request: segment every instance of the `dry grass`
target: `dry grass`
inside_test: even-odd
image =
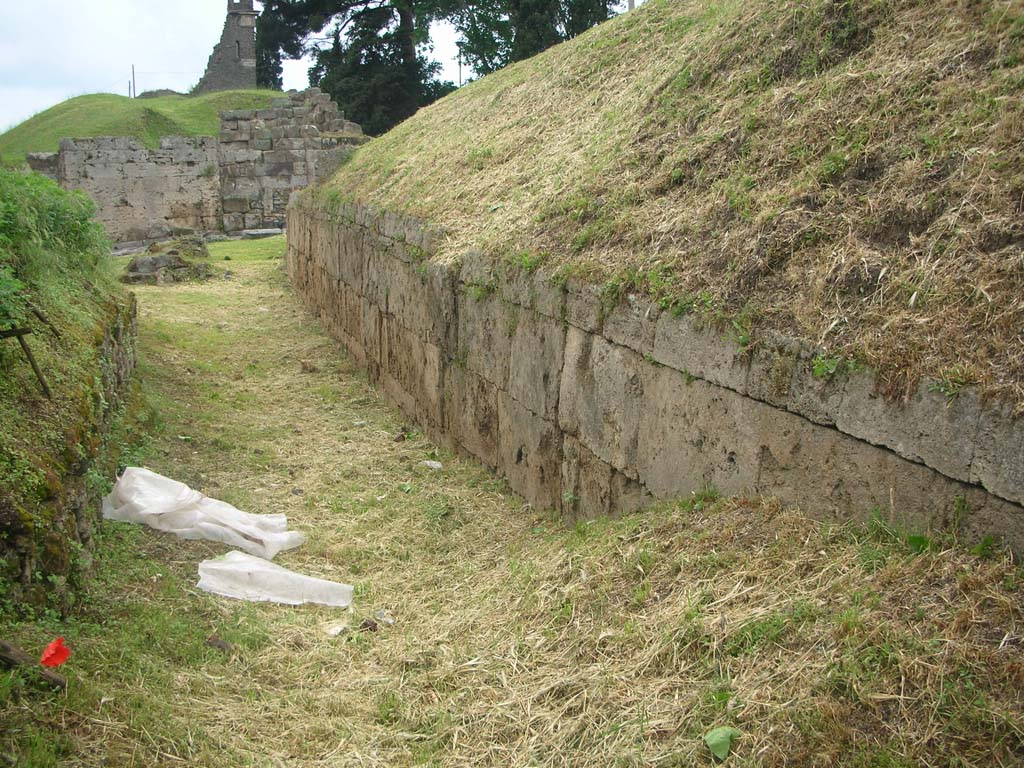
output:
[[[0,632],[32,649],[60,631],[75,650],[68,699],[0,685],[0,751],[20,751],[24,765],[47,766],[62,749],[68,766],[684,766],[713,764],[701,737],[712,727],[729,723],[743,732],[728,763],[753,766],[1011,766],[1024,758],[1024,618],[1020,596],[1022,575],[1007,558],[985,559],[885,529],[825,526],[761,500],[716,500],[713,494],[627,518],[578,525],[572,530],[523,506],[480,466],[438,450],[413,431],[405,442],[393,441],[403,423],[290,296],[276,261],[244,259],[249,244],[236,244],[231,247],[233,280],[140,290],[144,383],[150,398],[139,414],[155,429],[145,463],[255,512],[285,511],[311,542],[278,560],[287,566],[357,585],[354,612],[252,606],[195,592],[196,562],[219,549],[121,526],[107,526],[96,582],[76,617],[0,625]],[[238,646],[231,658],[203,645],[211,632]],[[397,620],[371,633],[357,628],[382,609]],[[340,620],[350,629],[338,638],[324,631]],[[419,463],[436,456],[445,466],[437,473]],[[281,241],[257,246],[271,256]]]
[[[1024,406],[1024,3],[1019,0],[743,0],[652,0],[642,7],[555,49],[478,81],[427,109],[358,152],[319,198],[325,205],[348,197],[427,218],[450,232],[439,258],[453,260],[473,248],[512,258],[524,251],[597,281],[649,291],[680,307],[699,302],[754,320],[755,328],[778,328],[876,367],[891,395],[907,393],[921,376],[972,384]]]

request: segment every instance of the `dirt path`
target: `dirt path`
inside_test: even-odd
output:
[[[0,677],[0,719],[12,723],[0,743],[26,766],[681,766],[713,764],[703,736],[717,725],[738,728],[731,765],[948,765],[955,755],[971,765],[1010,765],[1024,754],[1024,632],[1017,569],[1003,559],[930,549],[884,528],[824,527],[760,501],[717,501],[713,494],[619,521],[565,528],[504,493],[504,484],[476,464],[438,450],[414,430],[398,443],[404,422],[295,300],[280,269],[281,240],[218,245],[213,252],[233,274],[204,284],[140,289],[143,398],[137,420],[152,434],[135,460],[252,512],[285,512],[310,542],[276,560],[289,568],[356,585],[354,611],[248,605],[195,591],[196,563],[224,548],[107,524],[98,555],[98,577],[75,619],[41,618],[4,629],[28,648],[61,632],[73,648],[70,695],[57,700]],[[213,634],[236,647],[230,654],[205,644]]]

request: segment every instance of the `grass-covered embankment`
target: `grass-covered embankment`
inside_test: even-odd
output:
[[[38,605],[60,605],[68,596],[65,580],[76,575],[82,540],[88,537],[89,519],[78,519],[78,504],[92,481],[93,463],[105,453],[103,429],[110,416],[123,368],[122,352],[131,342],[128,326],[131,322],[127,299],[110,276],[103,260],[110,250],[101,225],[93,219],[93,203],[81,193],[68,193],[40,175],[0,170],[0,329],[30,328],[27,342],[53,394],[48,400],[15,338],[0,339],[0,606],[17,594]],[[125,329],[122,338],[112,343],[109,335],[117,325]]]
[[[347,197],[417,216],[448,229],[441,259],[481,249],[516,263],[540,264],[603,284],[610,303],[632,289],[654,294],[668,311],[701,313],[711,320],[737,325],[748,346],[756,344],[760,329],[779,329],[878,370],[890,395],[905,394],[924,375],[954,393],[973,382],[1024,407],[1024,103],[1024,7],[1019,0],[650,0],[642,6],[547,52],[476,81],[426,109],[355,153],[324,195],[326,205]]]
[[[14,165],[24,162],[27,153],[57,151],[61,138],[82,138],[98,136],[133,136],[150,148],[158,146],[160,139],[166,136],[216,136],[219,132],[219,112],[229,110],[254,109],[268,106],[273,99],[282,96],[278,92],[266,90],[216,92],[195,97],[171,96],[148,99],[132,99],[112,94],[95,94],[76,97],[43,111],[0,135],[0,163]]]
[[[146,399],[137,410],[156,426],[143,457],[145,464],[252,512],[287,512],[292,527],[309,533],[309,543],[277,558],[286,567],[356,585],[354,612],[254,605],[215,598],[194,589],[197,562],[224,548],[108,523],[86,600],[68,621],[0,622],[0,634],[34,651],[59,634],[72,646],[67,697],[37,691],[15,675],[0,676],[0,751],[18,755],[25,765],[126,766],[538,766],[711,766],[715,763],[702,737],[718,725],[739,730],[726,766],[1011,766],[1024,750],[1024,619],[1020,598],[1024,574],[1000,552],[901,535],[885,526],[825,525],[761,499],[719,499],[714,492],[624,518],[567,527],[524,507],[485,468],[439,449],[405,423],[295,300],[280,269],[283,240],[212,244],[212,263],[232,275],[205,283],[140,288],[140,374]],[[212,634],[235,647],[227,652],[205,642]],[[440,472],[422,465],[439,459]]]

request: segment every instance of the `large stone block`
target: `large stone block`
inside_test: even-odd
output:
[[[653,358],[658,362],[690,375],[745,394],[748,366],[741,356],[742,350],[738,344],[720,331],[692,314],[677,316],[670,312],[665,312],[659,317],[656,328]]]
[[[941,393],[930,389],[924,382],[906,403],[890,402],[875,392],[875,377],[871,372],[862,371],[850,375],[835,424],[840,431],[876,445],[886,446],[904,458],[923,463],[952,478],[968,481],[981,412],[977,398],[967,396],[949,400]]]
[[[425,342],[391,316],[385,315],[381,318],[381,338],[380,373],[382,386],[407,416],[431,427],[437,427],[443,425],[442,410],[443,370],[441,350],[435,345]]]
[[[989,534],[1000,533],[1018,552],[1024,543],[1024,509],[987,494],[980,489],[947,478],[922,465],[907,460],[887,450],[780,411],[762,411],[750,417],[760,423],[761,453],[755,490],[759,493],[776,496],[787,503],[798,506],[811,515],[863,519],[877,513],[912,531],[956,531],[969,543]]]
[[[450,356],[457,348],[456,298],[457,294],[456,281],[451,271],[446,266],[423,261],[415,265],[395,261],[391,274],[391,283],[387,301],[388,312],[401,320],[406,327],[416,329],[423,339],[440,347]]]
[[[745,405],[759,405],[731,391],[685,375],[668,367],[644,364],[645,401],[640,421],[637,455],[639,476],[652,494],[661,499],[684,498],[707,487],[713,487],[724,493],[740,494],[750,490],[756,481],[759,457],[757,435],[751,435],[745,416]]]
[[[627,347],[642,355],[649,355],[653,354],[656,325],[661,311],[657,303],[630,293],[608,312],[603,324],[603,334],[610,342]]]
[[[458,299],[458,350],[455,357],[463,361],[467,367],[501,389],[505,389],[508,383],[511,348],[511,338],[518,320],[519,309],[505,303],[493,293],[474,293],[471,289],[470,293],[460,292]]]
[[[848,377],[844,371],[831,376],[820,376],[814,374],[814,362],[817,351],[802,347],[794,365],[794,372],[786,404],[787,409],[806,418],[815,423],[828,426],[835,424],[842,404]]]
[[[599,458],[630,477],[636,477],[636,452],[640,415],[644,405],[643,360],[631,350],[615,345],[600,337],[570,326],[566,335],[565,354],[559,401],[559,423],[563,430],[575,436]]]
[[[576,278],[570,278],[565,284],[565,320],[580,329],[593,333],[597,333],[601,331],[604,318],[604,308],[602,300],[601,289],[597,286]]]
[[[748,354],[749,368],[746,385],[747,394],[751,397],[781,408],[789,407],[795,379],[803,350],[802,345],[796,341],[776,334],[766,333],[760,335]]]
[[[370,380],[375,382],[380,380],[384,344],[383,339],[383,328],[384,316],[380,311],[378,306],[363,297],[361,302],[362,308],[362,340],[366,358],[366,363]]]
[[[498,445],[500,420],[498,402],[498,390],[494,385],[461,366],[447,365],[445,371],[445,426],[450,435],[459,446],[491,468],[498,467]]]
[[[509,393],[532,412],[552,421],[558,421],[558,403],[565,346],[565,325],[531,310],[521,309],[511,342],[508,388]]]
[[[1019,504],[1024,504],[1024,418],[1013,416],[1012,408],[1009,404],[991,403],[981,412],[978,430],[974,440],[975,449],[969,480],[980,484],[991,492]]]
[[[498,422],[500,426],[499,467],[505,474],[512,488],[535,507],[541,509],[556,509],[560,508],[561,488],[560,478],[562,458],[561,450],[562,434],[556,424],[538,416],[505,393],[498,393]]]
[[[587,447],[571,436],[565,435],[563,439],[563,456],[560,476],[562,493],[560,500],[562,516],[568,520],[589,520],[612,514],[626,514],[639,510],[649,503],[651,498],[641,484],[617,471],[592,453]]]

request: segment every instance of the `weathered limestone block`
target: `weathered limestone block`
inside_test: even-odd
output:
[[[797,417],[761,407],[761,411],[748,411],[748,423],[754,422],[762,444],[756,492],[775,496],[816,516],[831,514],[841,517],[864,519],[876,512],[912,530],[955,530],[968,541],[975,541],[988,534],[999,533],[1017,550],[1024,544],[1023,509],[985,493],[982,489],[957,482],[891,452]]]
[[[447,351],[454,351],[457,347],[456,296],[456,284],[452,272],[442,265],[426,262],[414,265],[394,260],[390,276],[390,289],[387,296],[387,311],[396,317],[408,328],[414,329],[424,340],[434,344]]]
[[[629,348],[642,355],[651,355],[654,350],[655,330],[661,311],[656,303],[629,293],[605,317],[603,325],[603,334],[609,341]]]
[[[383,338],[383,330],[384,316],[377,306],[363,297],[362,302],[362,340],[370,381],[380,381],[384,347]]]
[[[593,454],[587,447],[571,436],[565,435],[563,439],[563,458],[560,474],[562,494],[560,499],[562,516],[569,520],[589,520],[608,515],[628,514],[641,509],[650,502],[651,498],[640,483],[622,474]]]
[[[652,494],[660,498],[684,498],[706,487],[713,487],[726,494],[745,494],[753,489],[758,473],[760,436],[747,418],[747,405],[774,410],[731,391],[685,375],[667,367],[647,364],[644,371],[644,382],[647,407],[641,418],[638,452],[639,474]]]
[[[975,450],[970,472],[970,481],[979,483],[991,492],[1019,504],[1024,504],[1024,417],[1014,418],[1011,407],[1006,404],[993,403],[984,408],[980,416],[978,432],[975,437]]]
[[[443,370],[441,350],[437,346],[422,341],[393,317],[383,314],[381,328],[380,380],[385,390],[407,416],[434,428],[443,425],[442,401],[443,385]]]
[[[502,391],[498,396],[498,423],[500,427],[499,466],[509,480],[510,486],[537,509],[557,509],[560,503],[561,493],[562,434],[555,423],[539,417]]]
[[[358,364],[365,365],[366,353],[363,345],[364,333],[364,311],[362,299],[357,292],[343,282],[332,278],[324,272],[322,278],[333,286],[336,299],[329,304],[325,304],[323,314],[328,317],[332,334],[341,340]]]
[[[496,289],[499,284],[497,266],[493,260],[479,252],[474,251],[464,255],[460,266],[459,280],[465,286],[470,286],[488,290]]]
[[[463,290],[458,297],[458,351],[455,356],[464,361],[468,368],[501,389],[505,389],[508,382],[512,335],[518,321],[519,309],[505,303],[493,293],[482,295],[468,294]]]
[[[600,287],[584,282],[577,278],[570,278],[565,284],[565,318],[567,322],[576,327],[592,333],[601,333],[604,317],[604,310]]]
[[[511,345],[508,390],[509,394],[534,413],[552,421],[558,421],[558,401],[561,382],[561,371],[564,358],[566,332],[564,324],[529,310],[520,310]]]
[[[451,437],[465,450],[491,468],[498,467],[498,445],[499,427],[498,390],[494,385],[462,366],[456,365],[447,365],[445,371],[445,426]]]
[[[817,424],[830,426],[836,423],[849,377],[844,373],[823,377],[815,376],[813,370],[815,351],[803,348],[796,361],[793,378],[786,407],[790,412],[798,414]]]
[[[783,408],[789,407],[794,390],[794,384],[804,347],[794,340],[774,334],[762,334],[748,354],[749,369],[746,385],[747,393],[750,397]]]
[[[536,312],[564,324],[566,319],[565,312],[565,293],[562,285],[553,280],[549,274],[539,270],[530,272],[515,267],[499,268],[494,266],[494,279],[499,295],[508,302]]]
[[[890,402],[875,393],[874,375],[864,370],[850,375],[837,416],[836,425],[840,431],[871,443],[888,447],[904,458],[924,463],[948,476],[965,481],[969,479],[973,446],[980,418],[980,406],[974,397],[957,398],[951,401],[939,392],[930,391],[927,385],[922,383],[911,399],[905,404]]]
[[[747,366],[741,355],[742,350],[739,345],[693,315],[676,316],[666,311],[657,320],[653,357],[658,362],[714,384],[742,393],[746,393]]]
[[[640,417],[644,405],[643,360],[631,350],[611,344],[607,340],[570,326],[567,332],[559,402],[559,424],[564,431],[575,436],[599,458],[630,477],[637,477],[637,442]]]
[[[356,253],[361,254],[365,262],[363,273],[361,292],[366,299],[379,307],[382,311],[387,312],[388,296],[390,289],[390,273],[394,260],[377,249],[371,247],[375,237],[362,227],[354,227],[349,230],[352,246]]]
[[[230,197],[232,198],[224,198],[222,202],[222,209],[225,214],[231,214],[246,213],[250,211],[252,207],[252,201],[248,199]]]
[[[363,269],[364,263],[361,254],[353,247],[351,235],[347,230],[339,227],[324,227],[320,230],[316,245],[327,270],[332,276],[343,281],[361,293],[363,280]]]

